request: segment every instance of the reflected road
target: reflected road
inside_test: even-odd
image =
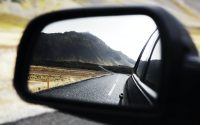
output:
[[[128,75],[120,74],[111,74],[113,75],[105,76],[101,77],[83,81],[76,83],[48,90],[43,91],[39,93],[41,95],[51,97],[63,98],[79,100],[87,101],[92,102],[105,103],[114,104],[118,104],[120,99],[119,98],[119,94],[123,92],[123,88],[125,83],[129,76]]]

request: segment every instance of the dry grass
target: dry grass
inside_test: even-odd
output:
[[[190,27],[186,29],[189,31],[189,32],[192,38],[194,43],[199,51],[200,53],[200,28],[198,28],[192,27],[194,28]]]
[[[21,17],[17,15],[15,15],[4,13],[0,13],[0,28],[5,30],[5,29],[7,30],[17,28],[24,29],[24,28],[27,24],[29,20],[25,18]]]
[[[103,76],[108,74],[107,72],[91,70],[80,69],[62,68],[49,67],[41,66],[31,66],[30,69],[28,85],[29,90],[34,93],[40,91],[45,90],[56,87],[66,85],[80,81],[89,79]]]

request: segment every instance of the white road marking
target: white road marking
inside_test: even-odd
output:
[[[119,75],[116,80],[116,81],[115,85],[114,83],[111,89],[108,94],[110,97],[113,91],[116,86],[116,84],[119,80]]]
[[[117,84],[118,80],[118,78],[116,81]]]
[[[113,91],[116,86],[116,82],[115,85],[114,83],[109,93],[108,94],[110,97]]]

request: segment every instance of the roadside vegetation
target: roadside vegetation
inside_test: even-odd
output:
[[[0,23],[1,28],[0,29],[5,30],[9,30],[7,31],[14,29],[24,29],[24,28],[27,24],[29,20],[23,17],[21,17],[17,15],[10,14],[4,13],[0,13],[0,20],[1,18]]]
[[[192,28],[187,28],[187,29],[189,32],[193,40],[193,42],[194,42],[196,46],[200,53],[200,28],[196,28],[194,27]]]
[[[56,87],[62,86],[78,82],[84,80],[95,78],[107,75],[109,75],[110,74],[104,71],[89,70],[85,69],[70,68],[54,67],[40,66],[36,66],[32,65],[30,68],[30,70],[28,78],[28,87],[31,92],[38,92],[44,90],[50,89]]]

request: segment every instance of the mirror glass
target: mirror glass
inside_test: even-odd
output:
[[[155,23],[150,17],[143,15],[123,15],[119,16],[112,16],[92,17],[71,19],[54,22],[48,25],[43,29],[38,37],[31,61],[27,85],[31,93],[48,97],[74,100],[108,104],[124,106],[154,106],[158,97],[158,89],[160,84],[161,54],[161,43],[159,35],[159,32]]]

